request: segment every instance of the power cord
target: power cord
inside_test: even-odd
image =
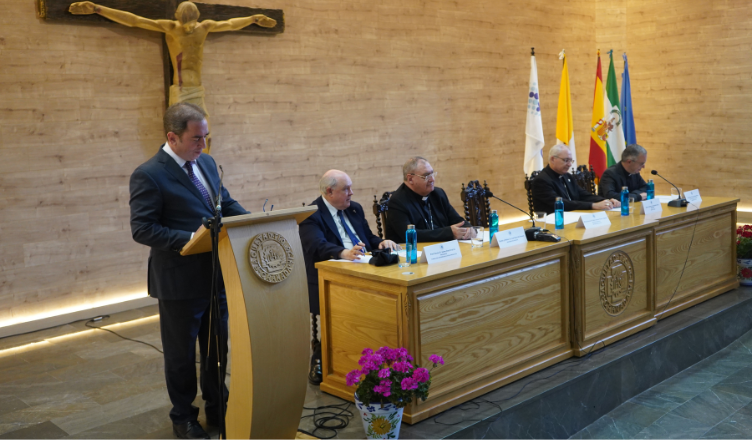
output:
[[[316,428],[311,432],[300,429],[298,429],[299,432],[321,439],[330,439],[338,436],[338,430],[343,429],[349,425],[350,419],[355,414],[350,410],[351,402],[340,403],[342,404],[326,405],[314,408],[304,407],[303,410],[313,411],[313,413],[308,415],[302,416],[301,420],[311,417],[313,418],[313,423]],[[316,433],[320,431],[331,432],[332,434],[328,436],[321,436]],[[340,409],[338,413],[333,412],[336,409]]]
[[[162,350],[156,346],[146,342],[130,338],[123,336],[112,330],[101,327],[97,327],[89,324],[89,323],[104,321],[102,320],[107,319],[111,316],[107,315],[103,315],[88,320],[85,324],[86,327],[94,329],[102,330],[110,333],[122,339],[142,344],[151,347],[160,353],[164,354],[163,350]]]

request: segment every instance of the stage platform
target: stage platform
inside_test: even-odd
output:
[[[752,288],[741,287],[662,320],[652,327],[582,358],[574,358],[548,368],[411,426],[404,423],[401,430],[401,438],[568,438],[630,398],[717,352],[741,336],[752,328]]]

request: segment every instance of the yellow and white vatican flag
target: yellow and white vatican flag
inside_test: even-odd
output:
[[[560,87],[560,91],[558,104],[556,133],[557,143],[564,144],[568,146],[571,151],[573,161],[572,168],[576,169],[577,165],[576,150],[575,146],[571,100],[570,86],[566,56],[563,49],[559,55],[559,59],[563,60],[563,67]]]
[[[543,133],[538,84],[536,60],[533,52],[531,56],[531,67],[529,85],[529,91],[527,109],[526,127],[525,132],[526,136],[524,162],[524,172],[529,176],[534,171],[539,171],[543,169],[543,157],[544,137]]]

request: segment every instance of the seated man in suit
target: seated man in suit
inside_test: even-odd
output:
[[[403,184],[393,193],[388,202],[388,209],[385,227],[385,236],[389,239],[399,242],[405,242],[405,233],[409,224],[415,225],[418,242],[435,242],[448,241],[456,239],[470,239],[474,231],[470,226],[456,211],[450,204],[445,192],[440,188],[435,187],[435,172],[428,161],[424,158],[417,156],[409,159],[403,166]]]
[[[637,144],[631,144],[623,150],[621,161],[605,170],[600,180],[599,187],[599,193],[605,197],[620,199],[622,187],[627,186],[629,191],[630,196],[634,196],[636,201],[646,200],[648,186],[639,173],[644,168],[647,158],[647,152],[643,147]]]
[[[549,154],[549,163],[532,182],[532,193],[534,210],[549,213],[554,213],[554,205],[556,197],[562,197],[565,211],[580,210],[605,210],[621,206],[616,199],[606,199],[598,195],[594,195],[578,186],[573,177],[568,171],[572,164],[572,153],[566,145],[558,144],[551,148]]]
[[[313,320],[313,329],[311,369],[309,373],[309,382],[318,386],[322,380],[320,343],[317,339],[316,319],[319,314],[319,293],[318,274],[314,263],[334,259],[355,260],[376,248],[398,250],[397,244],[390,240],[383,240],[372,233],[365,218],[361,205],[350,200],[353,194],[351,180],[347,174],[338,170],[329,170],[322,177],[319,183],[321,195],[311,205],[318,206],[318,211],[299,224],[299,232],[303,249],[308,283],[309,305]]]

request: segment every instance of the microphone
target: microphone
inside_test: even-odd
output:
[[[221,213],[222,194],[222,190],[223,186],[222,187],[223,175],[223,169],[221,165],[219,165],[220,173],[220,180],[219,187],[216,199],[216,206],[215,210],[217,213]]]
[[[525,233],[528,241],[548,241],[557,242],[561,240],[557,235],[542,231],[541,228],[536,226],[534,217],[529,213],[514,205],[496,196],[489,190],[484,190],[485,195],[496,199],[514,208],[528,216],[531,220],[533,225],[531,228],[525,229]]]
[[[656,175],[660,177],[672,186],[677,190],[678,198],[670,201],[667,206],[674,207],[684,207],[688,204],[687,200],[683,197],[683,193],[672,183],[658,173],[657,170],[652,170],[651,173],[652,175]]]

